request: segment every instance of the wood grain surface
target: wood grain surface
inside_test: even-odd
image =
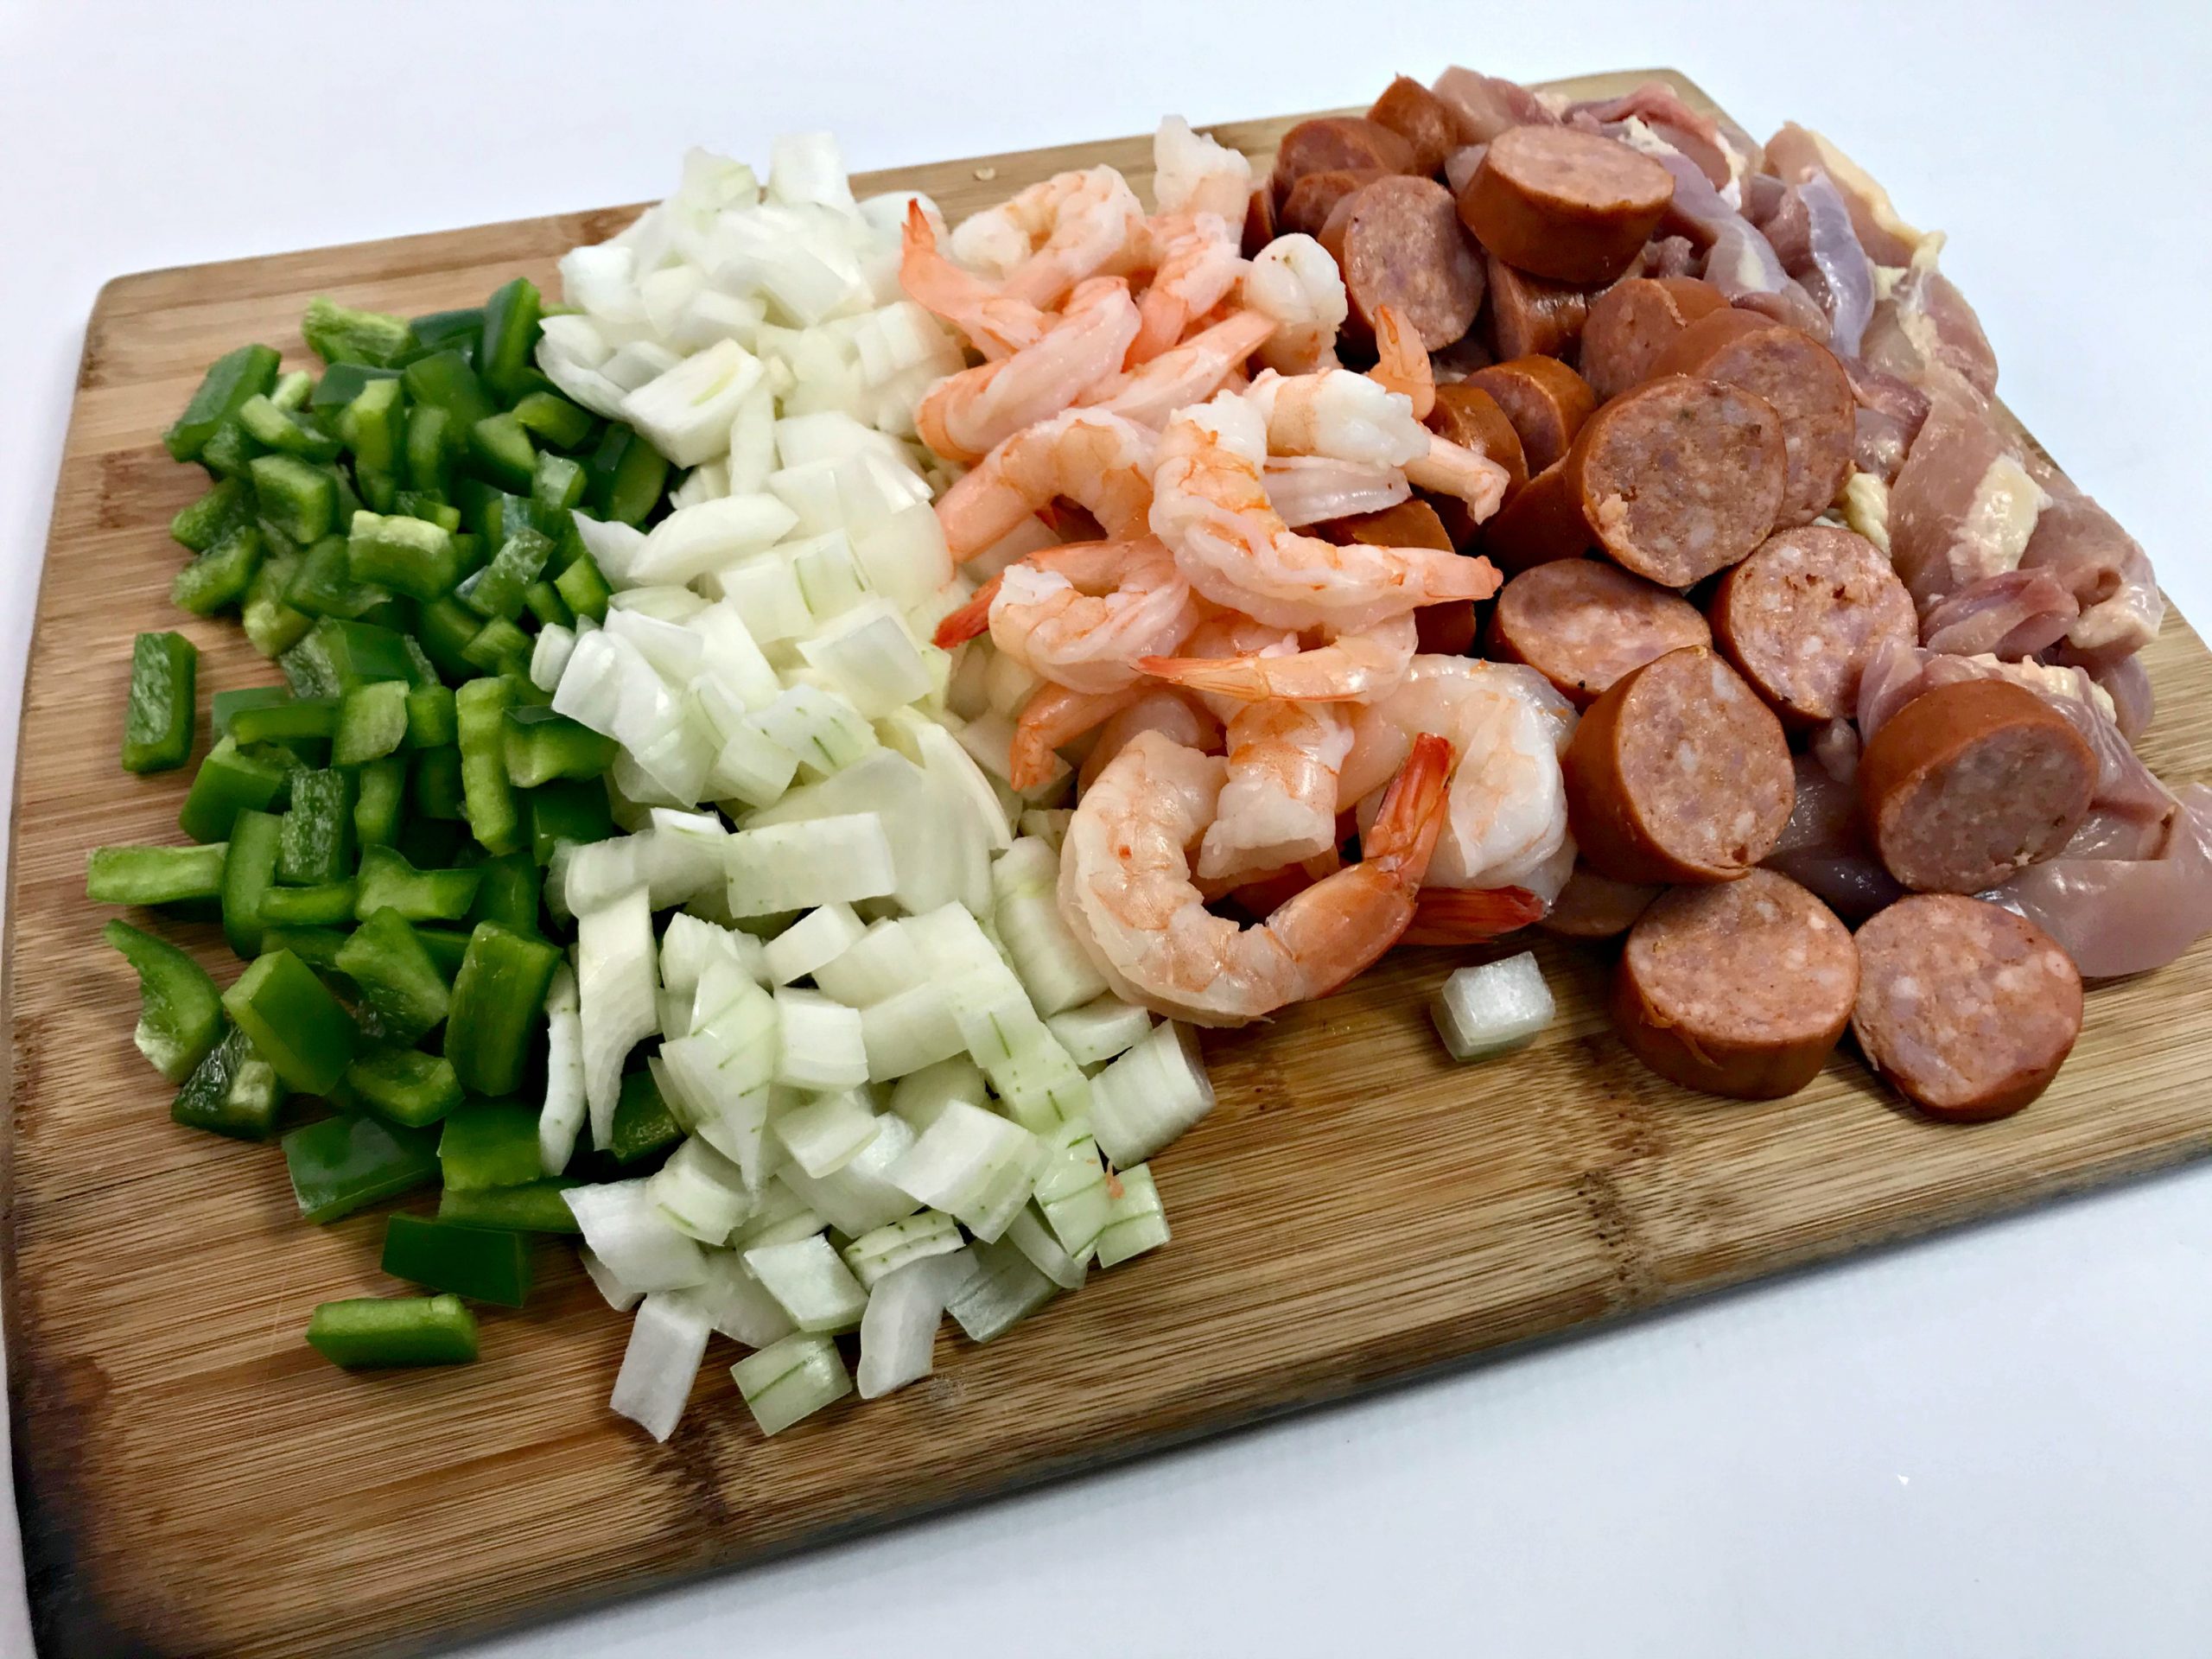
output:
[[[91,321],[60,483],[24,703],[4,967],[10,1051],[6,1307],[16,1484],[43,1655],[309,1656],[416,1650],[1332,1399],[1497,1347],[2191,1156],[2212,1143],[2212,1034],[2174,1018],[2212,995],[2212,950],[2093,995],[2083,1041],[2052,1091],[2020,1116],[1989,1127],[1944,1128],[1904,1113],[1848,1052],[1796,1098],[1757,1105],[1685,1094],[1643,1070],[1604,1030],[1601,953],[1537,942],[1563,1015],[1533,1050],[1488,1066],[1453,1067],[1430,1029],[1424,1005],[1453,958],[1402,951],[1344,995],[1208,1045],[1220,1106],[1156,1164],[1175,1239],[981,1349],[946,1335],[933,1379],[880,1402],[838,1407],[769,1442],[754,1432],[716,1344],[677,1437],[658,1446],[604,1406],[626,1334],[559,1247],[543,1246],[542,1290],[525,1313],[487,1312],[479,1364],[371,1378],[336,1372],[301,1340],[314,1304],[400,1288],[377,1272],[381,1212],[316,1229],[296,1218],[280,1154],[173,1127],[168,1094],[131,1047],[136,988],[81,894],[85,853],[97,844],[172,839],[188,772],[130,780],[115,762],[133,632],[178,626],[201,648],[201,694],[276,678],[232,625],[180,617],[165,598],[179,556],[164,525],[203,486],[157,442],[208,360],[250,338],[307,363],[296,322],[310,296],[406,313],[473,303],[518,270],[550,283],[560,252],[616,231],[635,209],[610,210],[128,277],[108,285]],[[2174,783],[2212,772],[2212,658],[2177,617],[2148,655],[2162,710],[2144,753]],[[1133,139],[899,170],[860,182],[930,189],[955,217],[1068,165],[1109,161],[1146,186],[1149,142]],[[238,969],[213,927],[166,927],[226,981]],[[1287,120],[1217,128],[1224,139],[1263,156]],[[1640,74],[1567,83],[1581,96],[1626,89]]]

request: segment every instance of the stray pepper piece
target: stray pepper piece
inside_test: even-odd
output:
[[[268,392],[276,384],[280,359],[276,350],[257,344],[237,347],[211,365],[181,415],[164,436],[164,444],[175,461],[188,461],[199,458],[208,440],[251,397]]]
[[[524,1101],[469,1099],[446,1116],[437,1150],[445,1190],[465,1192],[522,1185],[543,1177],[537,1109]]]
[[[528,1238],[518,1230],[480,1227],[452,1220],[397,1213],[388,1219],[381,1263],[384,1273],[440,1291],[501,1306],[524,1306],[533,1281]]]
[[[189,757],[196,726],[195,691],[197,651],[189,639],[174,632],[139,633],[135,639],[121,757],[124,768],[137,774],[181,767]]]
[[[474,1316],[456,1296],[443,1294],[427,1298],[352,1299],[321,1304],[314,1312],[307,1334],[308,1343],[334,1363],[348,1370],[472,1362],[478,1357],[478,1327]]]
[[[273,1068],[256,1051],[245,1033],[232,1025],[185,1082],[172,1104],[170,1116],[178,1124],[240,1139],[264,1141],[271,1133],[287,1093]]]
[[[281,1141],[297,1205],[305,1219],[322,1225],[365,1206],[408,1192],[435,1179],[437,1171],[435,1132],[391,1125],[366,1114],[345,1114],[287,1132]]]
[[[105,942],[123,954],[137,976],[141,992],[141,1013],[134,1033],[135,1045],[165,1079],[175,1084],[185,1082],[222,1039],[225,1024],[219,991],[204,969],[182,950],[118,920],[110,920],[102,931]]]
[[[86,899],[94,903],[144,906],[182,904],[219,898],[221,891],[227,846],[221,843],[181,848],[149,846],[96,849],[87,859]]]

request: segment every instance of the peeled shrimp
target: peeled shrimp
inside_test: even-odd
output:
[[[1262,471],[1269,501],[1287,524],[1294,528],[1352,515],[1382,511],[1406,500],[1411,493],[1402,469],[1375,463],[1341,461],[1333,457],[1269,455]]]
[[[1414,416],[1424,395],[1433,406],[1433,380],[1401,363],[1390,363],[1391,378],[1413,390],[1401,390],[1379,375],[1363,375],[1340,369],[1294,376],[1262,375],[1246,397],[1266,421],[1268,447],[1279,454],[1326,456],[1344,461],[1387,464],[1401,467],[1410,484],[1460,499],[1478,523],[1488,519],[1502,503],[1507,480],[1505,470],[1486,456],[1434,436]],[[1427,360],[1415,337],[1402,336],[1396,350],[1417,354],[1423,371]]]
[[[910,202],[902,235],[900,283],[907,296],[961,330],[986,359],[995,362],[1034,345],[1046,332],[1053,319],[1037,307],[1002,293],[995,285],[955,264],[938,249],[934,231],[918,201]]]
[[[1040,550],[1008,567],[1001,576],[988,610],[988,629],[997,648],[1044,678],[1075,691],[1115,691],[1139,679],[1138,658],[1175,647],[1201,620],[1198,603],[1165,545],[1149,536],[1130,542],[1090,542]]]
[[[1235,312],[1136,369],[1090,386],[1076,400],[1078,405],[1103,409],[1155,429],[1163,426],[1178,409],[1211,397],[1240,372],[1245,361],[1274,332],[1273,320],[1250,311]]]
[[[1267,448],[1265,421],[1252,404],[1264,390],[1257,385],[1245,398],[1221,397],[1176,415],[1160,440],[1150,522],[1197,591],[1217,604],[1240,609],[1263,623],[1298,629],[1323,625],[1340,633],[1355,633],[1418,607],[1452,600],[1488,598],[1500,581],[1489,562],[1438,550],[1356,543],[1340,546],[1291,531],[1268,503],[1262,470]]]
[[[951,232],[951,252],[961,262],[1002,281],[1002,290],[1008,297],[1049,308],[1080,282],[1103,269],[1121,252],[1144,210],[1119,171],[1102,166],[1062,174],[1020,192],[1007,201],[969,218]]]
[[[1247,927],[1210,912],[1189,867],[1187,852],[1215,819],[1226,765],[1147,732],[1138,736],[1102,773],[1075,810],[1064,840],[1059,891],[1063,917],[1117,993],[1165,1014],[1215,1027],[1243,1024],[1292,1003],[1325,995],[1370,965],[1394,944],[1409,921],[1441,822],[1451,750],[1442,739],[1418,741],[1363,841],[1365,857],[1298,893],[1260,925]]]
[[[1215,213],[1240,226],[1252,188],[1251,163],[1240,151],[1224,146],[1210,137],[1195,132],[1183,118],[1173,115],[1163,118],[1154,139],[1154,194],[1161,213]]]
[[[1404,683],[1395,690],[1354,710],[1354,746],[1339,777],[1338,804],[1358,803],[1397,769],[1421,733],[1448,735],[1460,760],[1452,779],[1447,816],[1428,879],[1438,887],[1527,887],[1548,902],[1565,880],[1573,861],[1559,758],[1572,735],[1575,717],[1572,705],[1532,669],[1459,658],[1415,656]]]
[[[1338,366],[1335,347],[1338,332],[1348,315],[1348,298],[1336,260],[1310,235],[1294,233],[1276,238],[1254,256],[1240,289],[1243,306],[1275,321],[1276,332],[1259,350],[1264,365],[1286,374],[1300,374]]]
[[[916,429],[932,450],[949,460],[971,463],[1010,436],[1068,408],[1096,385],[1115,375],[1141,323],[1136,305],[1123,278],[1096,278],[1084,282],[1069,297],[1065,308],[1035,342],[1003,359],[953,374],[931,387],[915,411]]]
[[[1017,719],[1009,752],[1009,781],[1015,791],[1027,791],[1051,781],[1060,763],[1056,751],[1099,728],[1111,716],[1135,703],[1147,692],[1140,683],[1106,692],[1080,692],[1047,683],[1039,687],[1024,705]]]
[[[1229,722],[1226,779],[1217,799],[1215,818],[1205,832],[1196,868],[1199,879],[1211,881],[1253,876],[1324,853],[1336,845],[1338,779],[1353,739],[1351,721],[1344,709],[1320,702],[1265,702],[1247,705]]]
[[[1145,675],[1197,691],[1250,702],[1279,699],[1319,702],[1368,700],[1392,690],[1404,680],[1418,648],[1418,626],[1409,611],[1387,620],[1362,632],[1340,634],[1324,645],[1287,652],[1277,650],[1222,658],[1147,656],[1135,664]]]
[[[1125,358],[1125,366],[1132,369],[1152,360],[1179,343],[1194,320],[1205,316],[1236,288],[1244,269],[1236,231],[1218,213],[1161,215],[1140,222],[1115,270],[1150,271],[1153,275],[1140,300],[1141,326]]]
[[[1058,496],[1073,499],[1094,514],[1109,537],[1130,541],[1147,534],[1157,435],[1108,411],[1069,410],[1012,433],[941,496],[936,510],[953,558],[964,560],[988,549]]]
[[[1078,792],[1087,791],[1103,768],[1143,731],[1157,732],[1182,747],[1209,754],[1221,753],[1224,741],[1224,724],[1195,699],[1173,687],[1160,686],[1150,690],[1103,721],[1077,774]]]

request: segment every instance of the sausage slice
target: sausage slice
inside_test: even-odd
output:
[[[1861,809],[1875,850],[1895,879],[1913,891],[1973,893],[1994,887],[2024,868],[2058,854],[2086,817],[2098,778],[2098,758],[2074,725],[2037,695],[2006,680],[1975,679],[1939,687],[1916,696],[1880,727],[1865,746],[1857,775]]]
[[[1637,1058],[1660,1075],[1689,1088],[1743,1098],[1773,1098],[1792,1094],[1814,1079],[1842,1034],[1860,994],[1860,958],[1851,935],[1827,908],[1796,882],[1760,869],[1721,887],[1677,888],[1659,897],[1634,924],[1616,973],[1610,1011],[1616,1031]]]
[[[1627,931],[1662,891],[1656,886],[1618,882],[1599,874],[1579,860],[1565,885],[1538,925],[1560,937],[1592,940],[1614,938]]]
[[[1457,112],[1430,90],[1402,74],[1395,79],[1369,111],[1367,118],[1395,132],[1407,142],[1412,152],[1411,171],[1433,176],[1452,150],[1468,143],[1465,126]]]
[[[1533,355],[1563,355],[1575,347],[1593,301],[1602,290],[1599,286],[1556,283],[1520,270],[1491,254],[1485,261],[1490,304],[1491,333],[1496,359],[1502,360]]]
[[[1740,386],[1766,400],[1781,416],[1788,461],[1788,481],[1777,524],[1784,528],[1811,522],[1834,501],[1850,470],[1856,435],[1856,412],[1850,382],[1839,361],[1825,346],[1794,328],[1748,311],[1732,308],[1711,313],[1689,325],[1658,357],[1651,366],[1653,375],[1685,373]]]
[[[1635,669],[1682,647],[1709,645],[1713,639],[1704,617],[1680,595],[1599,560],[1566,559],[1538,565],[1512,577],[1499,593],[1490,624],[1489,655],[1534,667],[1578,706],[1586,706]]]
[[[1376,168],[1332,169],[1304,175],[1290,185],[1278,217],[1282,233],[1304,233],[1319,238],[1340,202],[1369,183],[1389,175]]]
[[[1376,180],[1339,202],[1319,238],[1337,260],[1344,281],[1352,323],[1370,334],[1377,310],[1389,305],[1414,331],[1432,352],[1459,340],[1471,327],[1484,295],[1484,269],[1454,213],[1449,192],[1431,179],[1396,175]]]
[[[1506,570],[1578,555],[1594,544],[1629,571],[1666,587],[1685,588],[1745,557],[1772,529],[1786,480],[1783,423],[1771,404],[1742,388],[1681,376],[1653,380],[1602,407],[1584,424],[1564,460],[1533,480],[1487,526],[1484,550]]]
[[[1583,378],[1556,358],[1533,354],[1496,364],[1471,374],[1466,383],[1491,393],[1516,430],[1529,467],[1540,470],[1562,456],[1597,404],[1596,394]]]
[[[1913,645],[1918,641],[1918,624],[1912,599],[1884,554],[1863,537],[1840,527],[1814,524],[1777,532],[1723,577],[1710,602],[1713,631],[1721,650],[1789,726],[1803,728],[1853,715],[1865,665],[1885,645]]]
[[[1669,653],[1623,676],[1586,711],[1561,763],[1571,827],[1584,860],[1600,874],[1627,882],[1713,883],[1738,880],[1773,850],[1789,817],[1796,791],[1791,759],[1779,721],[1733,670],[1707,647],[1690,646]]]
[[[1521,126],[1499,132],[1458,200],[1459,215],[1484,248],[1515,268],[1559,282],[1585,284],[1610,283],[1632,266],[1673,197],[1674,178],[1661,163],[1612,139],[1568,127]]]
[[[1870,1064],[1923,1111],[1950,1121],[1984,1121],[2016,1112],[2042,1093],[2055,1077],[2080,1033],[2083,1004],[2082,978],[2068,954],[2038,926],[2009,911],[1979,899],[1951,893],[1910,895],[1872,917],[1857,932],[1862,977],[1852,1018],[1853,1033]]]
[[[1599,399],[1606,401],[1626,391],[1649,376],[1659,356],[1694,321],[1728,306],[1725,296],[1712,284],[1688,276],[1630,276],[1611,285],[1592,303],[1582,333],[1580,360],[1582,373]]]
[[[1316,118],[1298,123],[1285,133],[1278,146],[1273,175],[1279,198],[1297,179],[1309,173],[1342,169],[1376,168],[1388,173],[1407,172],[1414,162],[1412,149],[1401,136],[1376,122],[1363,118]]]

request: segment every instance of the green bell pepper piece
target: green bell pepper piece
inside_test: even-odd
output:
[[[408,728],[408,700],[411,688],[403,681],[378,681],[354,687],[341,697],[332,739],[332,762],[334,766],[358,766],[396,753],[405,739]]]
[[[180,826],[194,841],[206,844],[230,840],[238,814],[244,810],[267,811],[287,789],[289,769],[265,755],[243,753],[233,739],[226,735],[216,743],[196,772],[179,815]]]
[[[408,764],[403,757],[393,755],[367,763],[359,768],[353,814],[356,842],[362,849],[391,845],[397,835],[405,804]]]
[[[512,1094],[521,1084],[531,1041],[542,1020],[546,989],[563,954],[555,945],[487,920],[476,925],[454,983],[444,1045],[465,1088],[476,1094],[493,1096]]]
[[[352,878],[310,886],[273,886],[262,896],[261,919],[266,928],[331,928],[353,922],[356,902],[357,883]]]
[[[478,1328],[474,1317],[455,1296],[440,1295],[428,1298],[354,1299],[323,1303],[315,1310],[306,1336],[310,1345],[336,1365],[349,1370],[472,1362],[478,1356]]]
[[[465,819],[465,802],[461,754],[457,747],[442,746],[419,751],[414,756],[412,784],[416,809],[424,817],[442,822],[458,822]]]
[[[292,608],[308,616],[356,620],[365,616],[392,599],[390,589],[355,579],[351,565],[346,538],[334,534],[322,537],[303,554],[283,598]]]
[[[268,396],[257,395],[241,405],[235,418],[249,437],[271,452],[315,462],[326,462],[336,459],[344,448],[340,442],[294,414],[281,408]]]
[[[467,916],[482,877],[475,869],[418,869],[394,848],[378,846],[365,849],[361,856],[357,915],[365,920],[378,910],[391,907],[408,921],[459,920]]]
[[[597,517],[632,524],[640,524],[658,501],[665,485],[669,465],[651,445],[626,425],[610,423],[586,466],[589,486],[588,497]]]
[[[484,308],[480,306],[426,314],[413,319],[412,327],[420,349],[426,353],[452,348],[466,350],[472,360],[482,332]]]
[[[246,480],[251,461],[263,451],[247,435],[234,417],[225,420],[207,439],[198,458],[213,477]]]
[[[307,964],[289,951],[276,950],[259,956],[223,995],[224,1007],[288,1085],[305,1094],[327,1095],[338,1084],[352,1058],[357,1029],[351,1016]]]
[[[588,482],[582,465],[574,460],[548,453],[541,453],[537,457],[531,486],[532,499],[543,505],[569,510],[581,505]]]
[[[122,953],[138,976],[142,1010],[133,1035],[137,1046],[163,1077],[174,1084],[182,1084],[222,1039],[224,1023],[220,995],[211,977],[191,957],[179,948],[118,920],[110,920],[102,931],[105,941]]]
[[[485,921],[494,921],[518,932],[539,937],[540,876],[538,868],[527,850],[489,857],[474,868],[482,879],[467,920],[472,924]]]
[[[392,480],[393,490],[405,459],[404,388],[397,379],[371,381],[338,417],[339,431],[353,454],[356,475],[374,474]]]
[[[465,654],[483,622],[454,596],[448,594],[422,605],[418,616],[416,638],[446,680],[459,682],[474,677],[478,671]]]
[[[587,552],[579,556],[554,581],[555,588],[575,616],[603,623],[613,592],[593,557]]]
[[[524,1304],[532,1282],[528,1239],[514,1230],[482,1228],[443,1219],[396,1213],[388,1219],[381,1263],[384,1273],[437,1290],[502,1306],[520,1307]]]
[[[407,696],[405,746],[411,749],[432,748],[457,743],[458,732],[454,694],[450,688],[440,684],[411,689]]]
[[[509,1186],[468,1192],[442,1189],[437,1214],[441,1219],[480,1227],[501,1228],[525,1233],[532,1232],[578,1236],[582,1230],[562,1194],[582,1183],[569,1178],[547,1178]]]
[[[266,541],[256,524],[240,524],[210,549],[179,570],[171,585],[171,601],[180,608],[201,616],[213,615],[244,601],[262,564]]]
[[[416,518],[364,512],[354,516],[347,544],[349,566],[355,581],[372,582],[420,601],[433,601],[448,592],[460,577],[459,561],[451,532],[438,523]]]
[[[380,379],[397,379],[398,368],[350,362],[331,364],[310,395],[308,404],[309,410],[330,417],[353,402],[369,384]]]
[[[615,741],[543,706],[524,706],[506,710],[504,739],[504,761],[509,782],[519,788],[532,789],[557,779],[588,780],[601,778],[614,760]]]
[[[517,401],[512,412],[525,429],[539,436],[556,450],[574,450],[583,445],[591,436],[595,417],[588,411],[557,393],[539,391],[528,393]],[[574,500],[563,503],[570,505],[578,504]]]
[[[511,687],[501,678],[487,677],[467,682],[456,691],[456,713],[466,815],[474,838],[493,854],[517,850],[521,844],[519,817],[506,773],[504,748],[505,715],[514,697]]]
[[[469,432],[470,465],[480,475],[509,490],[529,490],[535,474],[536,452],[527,432],[511,412],[487,416],[474,423]]]
[[[276,351],[262,345],[246,345],[224,355],[211,366],[183,411],[164,436],[164,445],[175,461],[187,462],[200,457],[209,439],[251,397],[268,391],[276,382],[280,359]]]
[[[267,396],[273,405],[288,412],[296,412],[305,408],[316,383],[315,377],[305,369],[282,373]]]
[[[309,347],[328,365],[352,364],[388,367],[404,358],[415,343],[414,332],[404,320],[391,315],[342,307],[323,296],[310,301],[302,323],[302,335]]]
[[[340,702],[335,696],[287,696],[275,701],[236,706],[231,709],[226,734],[244,747],[264,744],[303,745],[327,741],[335,731]]]
[[[486,674],[526,680],[528,664],[532,647],[530,637],[508,619],[494,617],[484,623],[463,653],[466,660]]]
[[[276,686],[255,686],[214,692],[210,699],[211,717],[219,737],[232,735],[232,721],[243,710],[272,707],[292,701],[289,688]]]
[[[542,628],[549,626],[574,626],[575,617],[551,580],[539,579],[524,590],[524,604]]]
[[[462,526],[459,511],[434,493],[404,488],[396,494],[391,511],[401,516],[420,519],[435,524],[450,534],[457,534]]]
[[[276,658],[298,643],[312,627],[313,619],[290,607],[283,599],[303,560],[302,555],[289,552],[267,555],[248,586],[242,610],[242,626],[250,641],[263,656]]]
[[[682,1140],[685,1132],[669,1107],[650,1070],[641,1069],[624,1075],[606,1150],[621,1165],[630,1165],[663,1151]]]
[[[397,1043],[413,1044],[447,1018],[452,1000],[447,978],[398,907],[385,906],[367,912],[362,924],[339,950],[334,966],[353,982],[382,1034]]]
[[[204,496],[177,512],[169,524],[172,538],[194,552],[204,552],[230,530],[251,518],[251,503],[244,483],[233,477],[219,480]]]
[[[409,408],[406,417],[403,474],[408,485],[415,491],[441,497],[449,489],[456,424],[446,408],[416,403]]]
[[[476,364],[486,383],[503,398],[512,401],[524,394],[540,328],[541,302],[538,290],[527,278],[515,277],[498,289],[486,303]]]
[[[513,620],[522,610],[525,589],[539,577],[553,551],[553,542],[534,530],[525,527],[510,533],[486,567],[473,575],[457,588],[456,596],[482,618]]]
[[[306,637],[280,658],[280,665],[296,697],[336,696],[354,686],[368,681],[394,679],[415,683],[422,670],[404,636],[392,629],[368,621],[323,618],[317,621]]]
[[[213,899],[220,893],[226,845],[219,843],[184,848],[147,846],[96,849],[87,859],[86,898],[94,903],[128,906],[163,906]]]
[[[293,778],[291,804],[283,817],[276,873],[278,882],[294,886],[315,886],[342,880],[353,871],[355,861],[353,815],[356,784],[353,773],[335,769],[304,771]]]
[[[264,928],[260,918],[262,899],[275,884],[275,871],[282,839],[282,817],[255,809],[242,809],[235,814],[220,880],[222,920],[226,937],[236,956],[249,960],[260,953],[264,941]]]
[[[524,798],[533,861],[541,866],[549,864],[556,846],[563,842],[585,843],[605,840],[615,832],[604,784],[596,781],[562,780],[532,789]]]
[[[457,975],[466,957],[470,935],[467,930],[425,925],[416,928],[417,938],[440,971],[449,981]]]
[[[358,1058],[346,1073],[346,1083],[353,1096],[393,1122],[418,1128],[437,1122],[462,1103],[464,1096],[449,1060],[410,1048],[380,1048]]]
[[[334,1221],[364,1206],[408,1192],[436,1178],[435,1133],[387,1124],[367,1114],[344,1114],[287,1132],[282,1141],[298,1209],[306,1219],[321,1224]]]
[[[189,639],[176,632],[142,632],[135,638],[121,756],[124,768],[137,774],[181,767],[189,757],[195,734],[196,715],[195,688],[197,651]]]
[[[220,1039],[188,1077],[171,1105],[171,1119],[181,1125],[240,1139],[264,1141],[273,1129],[287,1093],[271,1066],[257,1054],[244,1031],[230,1025]]]
[[[445,1117],[438,1152],[444,1186],[450,1191],[469,1192],[519,1185],[542,1178],[537,1108],[519,1100],[470,1098]]]
[[[334,474],[293,454],[276,454],[257,456],[249,467],[260,512],[295,543],[308,546],[330,532],[338,513],[338,490]]]
[[[263,946],[267,950],[285,950],[290,951],[320,975],[337,974],[336,956],[351,934],[334,927],[266,927],[262,933]]]
[[[450,452],[456,438],[463,438],[477,422],[499,412],[491,394],[466,357],[448,348],[410,361],[403,372],[403,381],[411,404],[439,408],[447,413],[449,422],[446,442]]]

